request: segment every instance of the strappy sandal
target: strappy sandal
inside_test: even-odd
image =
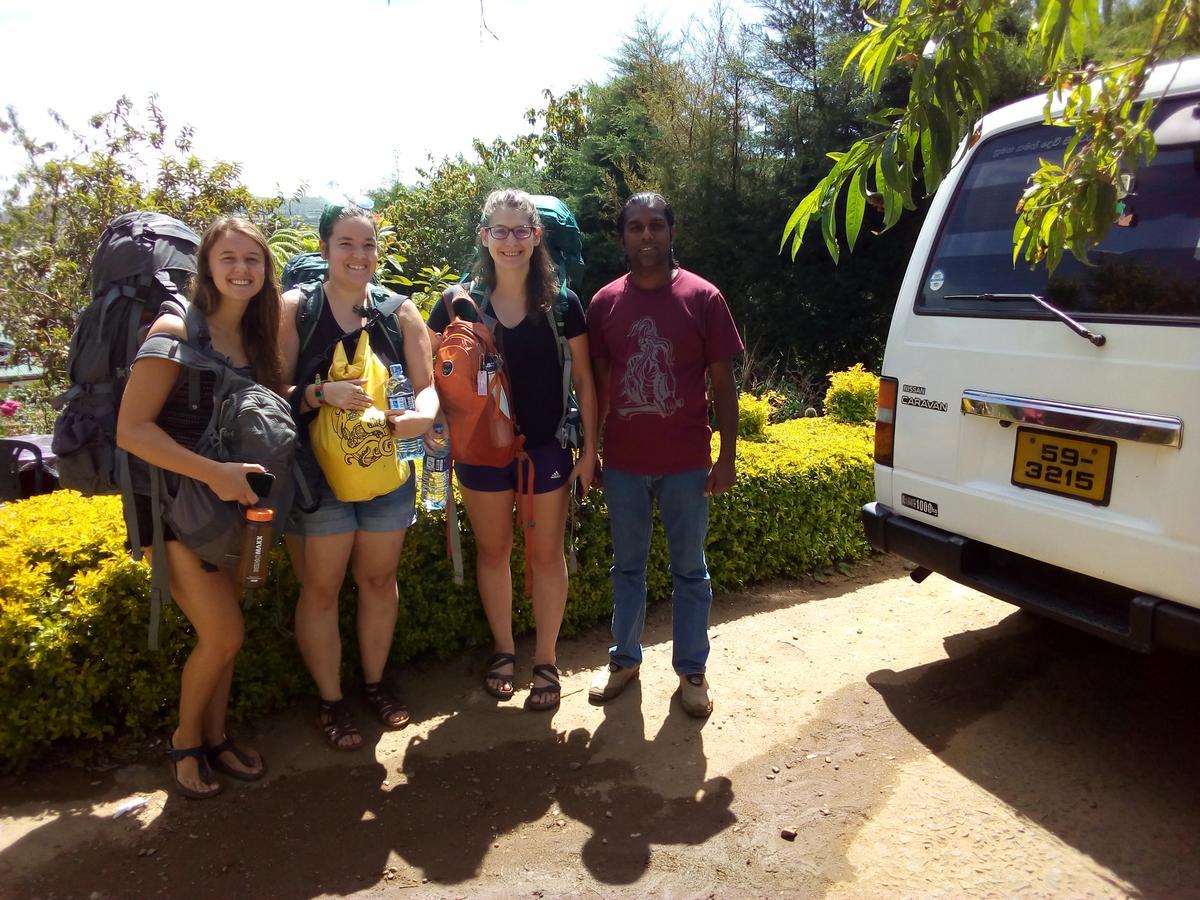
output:
[[[349,705],[344,698],[337,701],[319,700],[317,716],[317,724],[325,736],[330,748],[341,751],[355,751],[361,748],[363,743],[360,733],[354,723]],[[349,737],[358,737],[358,742],[344,743],[343,740]]]
[[[260,755],[257,760],[231,738],[227,736],[220,744],[205,747],[205,755],[211,768],[234,779],[250,782],[261,779],[266,773],[266,763]],[[238,769],[224,762],[220,757],[225,753],[232,753],[245,769]]]
[[[407,709],[384,683],[380,682],[364,684],[364,697],[386,728],[397,729],[407,725],[410,720],[410,716]]]
[[[487,669],[483,676],[483,683],[485,691],[502,702],[511,699],[514,693],[514,673],[504,673],[499,671],[500,667],[507,664],[515,666],[516,659],[514,653],[502,652],[497,652],[486,663]],[[501,687],[497,688],[490,682],[494,680],[501,682]]]
[[[222,785],[213,779],[212,773],[205,755],[205,748],[201,746],[177,749],[173,745],[172,739],[168,738],[168,747],[167,756],[172,768],[172,774],[175,784],[175,788],[181,795],[190,799],[204,800],[217,796],[222,791]],[[198,790],[188,787],[179,781],[178,774],[178,763],[188,758],[193,758],[197,760],[198,771],[201,781],[209,786],[209,790]]]
[[[560,671],[555,664],[546,663],[533,666],[532,672],[534,677],[540,676],[551,683],[541,686],[531,686],[526,705],[527,709],[537,711],[548,711],[556,709],[559,705],[561,697]],[[552,702],[533,702],[547,695],[552,695]]]

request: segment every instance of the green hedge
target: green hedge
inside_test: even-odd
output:
[[[173,606],[165,611],[159,653],[146,650],[149,574],[145,564],[132,562],[124,551],[119,499],[111,497],[86,499],[67,491],[0,507],[0,770],[17,770],[55,743],[74,740],[83,750],[112,735],[136,738],[169,724],[177,701],[179,672],[190,645],[188,625]],[[868,553],[857,511],[872,495],[870,428],[804,418],[768,428],[763,442],[739,442],[737,485],[712,504],[708,556],[715,589],[727,590],[770,577],[796,575]],[[393,657],[398,662],[424,653],[444,656],[465,645],[487,645],[490,639],[471,576],[473,545],[464,523],[467,585],[454,586],[444,551],[444,519],[423,513],[409,533],[399,572],[401,606]],[[235,719],[254,717],[285,706],[312,690],[289,629],[298,586],[281,549],[274,557],[273,578],[248,613],[245,648],[239,659],[232,710]],[[571,579],[563,636],[583,631],[611,615],[608,575],[611,548],[601,495],[594,493],[578,517],[576,536],[581,571]],[[656,528],[649,577],[650,597],[666,597],[671,590],[662,528]],[[341,594],[347,666],[355,665],[353,631],[354,590],[349,578]],[[533,628],[529,598],[518,597],[514,608],[519,632]],[[523,563],[519,543],[514,552],[514,582],[520,586]]]

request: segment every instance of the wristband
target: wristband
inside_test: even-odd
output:
[[[326,402],[324,396],[322,387],[320,383],[315,384],[314,397],[315,405],[320,406],[325,405]]]

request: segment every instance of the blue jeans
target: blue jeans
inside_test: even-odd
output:
[[[603,488],[609,515],[614,557],[611,575],[614,609],[611,629],[615,643],[610,649],[610,659],[623,668],[642,663],[641,637],[644,625],[647,593],[646,577],[653,522],[653,503],[656,498],[668,545],[673,586],[673,667],[678,675],[704,673],[709,652],[708,621],[712,592],[704,552],[708,520],[708,498],[703,493],[709,470],[702,469],[666,475],[644,476],[627,473],[606,466],[603,471]]]

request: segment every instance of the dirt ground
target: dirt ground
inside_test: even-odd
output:
[[[167,794],[166,764],[128,766],[108,772],[42,771],[0,784],[0,896],[5,898],[230,897],[234,898],[588,896],[617,897],[959,897],[963,896],[1200,897],[1200,661],[1178,657],[1139,657],[1073,633],[935,576],[916,586],[898,559],[880,557],[821,583],[808,578],[716,598],[709,668],[717,709],[706,723],[687,718],[672,695],[669,605],[651,607],[642,679],[603,708],[586,701],[590,675],[605,662],[606,629],[561,644],[566,693],[554,716],[522,711],[520,700],[498,705],[477,688],[480,658],[402,668],[416,725],[392,734],[371,733],[362,752],[337,754],[325,749],[306,705],[264,721],[247,737],[267,755],[272,772],[259,784],[233,785],[217,800],[196,804]],[[131,800],[145,805],[114,817]]]

